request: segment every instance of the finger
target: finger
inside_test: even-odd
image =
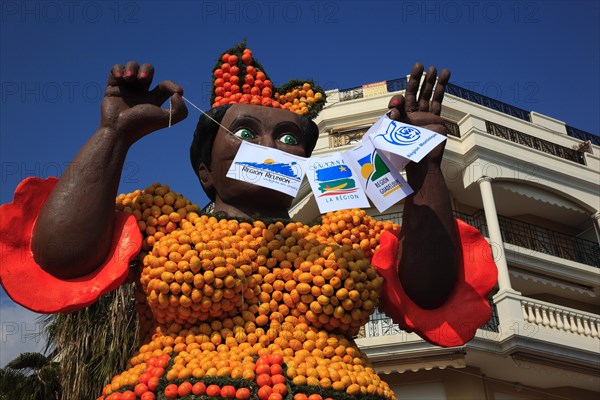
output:
[[[150,102],[155,105],[159,106],[163,104],[169,97],[176,93],[183,95],[183,88],[174,82],[169,80],[167,80],[159,83],[150,93]]]
[[[188,110],[186,105],[180,93],[175,93],[171,98],[171,123],[174,124],[179,122],[185,119],[188,115]]]
[[[406,111],[411,112],[416,111],[418,108],[416,95],[419,87],[421,78],[424,70],[423,64],[418,62],[413,65],[405,93],[406,105]]]
[[[144,134],[164,128],[169,126],[169,120],[172,125],[183,120],[188,114],[187,108],[183,100],[179,94],[175,94],[172,98],[171,103],[171,108],[161,108],[151,104],[142,104],[128,110],[128,119],[132,126],[138,126]]]
[[[111,69],[107,82],[107,85],[112,86],[117,86],[122,83],[123,79],[124,70],[124,66],[119,64],[115,64]]]
[[[138,63],[134,61],[131,61],[126,64],[124,73],[123,78],[125,82],[132,83],[136,81],[137,79],[138,71],[139,67]]]
[[[431,97],[435,83],[437,75],[437,71],[435,67],[431,66],[428,70],[425,77],[425,81],[421,90],[419,94],[418,107],[418,111],[429,112],[429,101]]]
[[[152,81],[154,73],[154,67],[150,64],[144,64],[139,67],[138,71],[137,76],[138,85],[144,90],[148,90]]]
[[[390,100],[388,107],[390,110],[388,113],[389,118],[395,120],[400,121],[406,117],[405,106],[405,100],[404,96],[400,95],[394,95]]]
[[[438,79],[432,99],[431,106],[431,112],[434,114],[439,116],[441,112],[442,103],[444,96],[446,87],[450,79],[451,73],[447,68],[441,71]]]

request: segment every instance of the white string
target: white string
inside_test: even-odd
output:
[[[194,104],[192,102],[182,95],[181,97],[188,103],[193,107],[199,111],[222,128],[227,132],[233,135],[233,133],[224,126],[222,125],[197,106]]]
[[[170,128],[172,125],[172,102],[170,97],[169,100],[169,120],[168,127]]]

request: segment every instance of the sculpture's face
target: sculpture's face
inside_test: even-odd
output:
[[[226,113],[214,141],[211,154],[211,161],[210,170],[201,166],[199,174],[206,189],[214,188],[218,204],[219,198],[224,204],[237,205],[253,208],[254,212],[268,215],[263,209],[283,208],[288,209],[293,199],[288,195],[246,182],[227,178],[226,175],[243,140],[264,146],[274,148],[299,156],[305,157],[305,139],[301,117],[290,111],[260,106],[240,104],[235,104]]]

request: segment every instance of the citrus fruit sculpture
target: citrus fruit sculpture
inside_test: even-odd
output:
[[[379,378],[352,339],[377,307],[382,280],[369,261],[384,230],[398,232],[399,226],[376,221],[361,210],[347,210],[326,214],[319,225],[308,226],[299,222],[257,221],[244,222],[199,214],[197,207],[165,186],[156,184],[146,189],[117,197],[117,209],[133,213],[144,236],[140,258],[144,262],[139,286],[142,294],[138,310],[146,340],[130,361],[131,368],[115,377],[102,393],[105,400],[124,398],[184,398],[189,395],[240,399],[257,398],[263,400],[350,399],[358,395],[367,395],[371,398],[392,398],[393,394],[385,382]]]
[[[61,278],[39,265],[33,251],[34,226],[46,202],[56,202],[54,187],[63,183],[55,178],[41,179],[30,177],[17,186],[13,202],[0,206],[0,244],[2,248],[1,284],[13,300],[34,311],[47,313],[70,312],[85,307],[124,282],[132,270],[129,263],[142,266],[136,277],[136,309],[139,319],[141,345],[129,360],[128,367],[105,386],[99,400],[137,399],[342,400],[383,400],[395,398],[392,389],[381,379],[353,340],[378,306],[383,305],[397,324],[435,344],[452,347],[466,343],[492,314],[486,296],[496,283],[496,271],[488,244],[477,230],[457,220],[456,224],[462,261],[451,293],[442,305],[429,309],[420,308],[404,291],[398,275],[398,225],[374,220],[362,210],[345,210],[325,214],[315,226],[281,219],[237,219],[220,215],[202,214],[197,206],[167,186],[156,183],[145,189],[117,196],[111,246],[101,264],[90,272]],[[244,42],[223,53],[213,69],[212,108],[233,104],[245,104],[289,110],[303,117],[312,118],[324,107],[325,93],[310,80],[293,80],[276,88]],[[121,98],[122,79],[131,78],[134,62],[123,78],[121,66],[114,66],[108,85],[114,96],[104,99],[131,111]],[[304,119],[284,111],[244,110],[267,119]],[[115,189],[104,204],[110,218],[120,170],[113,168]],[[184,109],[182,97],[175,97],[175,118],[184,118],[176,109]],[[75,193],[83,192],[82,203],[94,197],[74,183]],[[150,84],[147,65],[136,82]],[[60,209],[56,217],[62,220],[71,210]],[[93,219],[92,229],[111,218]],[[92,147],[98,157],[104,147]],[[241,189],[245,201],[249,185]],[[168,114],[154,105],[163,118]],[[153,109],[143,102],[141,110]],[[100,133],[99,144],[108,139]],[[224,135],[226,144],[235,139]],[[56,231],[49,229],[51,242]],[[257,108],[244,105],[233,109]],[[268,206],[278,206],[281,198]],[[54,225],[55,219],[42,226]]]
[[[213,108],[228,104],[250,104],[285,109],[313,119],[323,107],[325,102],[325,94],[322,88],[310,80],[292,80],[278,88],[275,87],[262,66],[253,56],[252,51],[242,43],[226,51],[218,60],[213,70],[213,88],[210,100]]]

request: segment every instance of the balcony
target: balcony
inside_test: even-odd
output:
[[[384,313],[376,311],[371,317],[368,323],[362,328],[356,338],[364,338],[385,336],[392,335],[406,334],[407,332],[403,331],[398,325],[393,322],[391,318]],[[491,298],[489,300],[492,310],[492,316],[488,322],[480,328],[485,331],[494,332],[499,332],[499,321],[497,309]]]
[[[491,340],[498,343],[505,342],[512,337],[518,340],[509,346],[508,353],[525,354],[530,350],[536,350],[548,345],[557,346],[562,350],[565,346],[577,348],[580,352],[587,353],[584,358],[597,353],[598,341],[600,337],[600,315],[586,312],[530,298],[516,294],[512,294],[497,299],[498,304],[505,303],[499,313],[495,303],[490,299],[493,310],[493,315],[489,322],[478,330],[473,341],[465,346],[481,348],[481,339],[485,342]],[[394,346],[399,344],[412,343],[419,340],[416,336],[410,337],[408,332],[402,330],[388,316],[380,312],[375,312],[368,323],[362,328],[356,338],[366,340],[390,336],[390,338],[379,342]],[[506,307],[506,300],[516,305],[517,314],[510,312],[511,307]],[[582,355],[572,355],[574,359]],[[363,345],[370,343],[362,341]],[[564,355],[560,349],[558,353]]]
[[[405,78],[402,78],[391,80],[386,81],[387,89],[390,93],[398,91],[405,90],[408,82],[408,78],[404,77]]]
[[[557,331],[596,339],[600,337],[600,316],[593,314],[537,300],[526,298],[521,298],[521,305],[524,321],[535,325],[539,328],[551,329]]]
[[[502,235],[504,242],[536,251],[541,253],[555,256],[588,265],[600,268],[600,244],[571,236],[545,228],[498,215]],[[479,210],[471,215],[454,211],[454,216],[477,228],[485,236],[489,236],[484,211]],[[376,216],[378,220],[390,221],[402,225],[402,213],[390,213]]]
[[[489,297],[493,312],[491,319],[477,331],[474,339],[461,348],[466,351],[485,351],[522,362],[549,364],[558,362],[579,370],[597,372],[597,357],[600,335],[600,315],[564,305],[529,297],[513,290],[504,290]],[[596,243],[583,240],[538,226],[499,216],[501,231],[505,242],[533,249],[541,253],[550,254],[600,268],[600,246]],[[409,354],[417,349],[425,355],[429,351],[436,351],[434,346],[427,344],[416,335],[402,330],[385,314],[376,312],[361,330],[357,338],[360,345],[379,355],[395,351],[399,353],[398,360],[402,359],[402,354]],[[477,228],[487,237],[488,231],[483,210],[479,210],[471,215],[455,212],[455,216]],[[402,213],[388,213],[375,218],[401,223]]]
[[[469,101],[483,106],[526,121],[531,122],[531,117],[529,112],[525,110],[475,92],[450,83],[448,83],[446,87],[446,92]]]
[[[567,135],[585,141],[589,141],[593,144],[599,146],[600,146],[600,137],[584,131],[570,126],[566,124]]]
[[[528,134],[493,123],[489,121],[485,121],[487,133],[528,147],[549,154],[574,162],[584,165],[586,165],[584,154],[582,152],[547,141]]]
[[[361,126],[335,132],[329,135],[329,147],[334,148],[349,145],[359,144],[362,140],[363,135],[367,132],[371,125],[372,124]]]
[[[499,215],[498,218],[503,239],[504,242],[546,254],[566,259],[588,265],[600,268],[600,245],[594,242],[571,236],[545,228]],[[483,210],[479,210],[471,215],[455,212],[455,217],[459,218],[480,230],[485,236],[489,236]]]
[[[363,89],[361,85],[360,87],[358,87],[342,90],[339,91],[339,102],[343,102],[358,99],[363,98]]]

